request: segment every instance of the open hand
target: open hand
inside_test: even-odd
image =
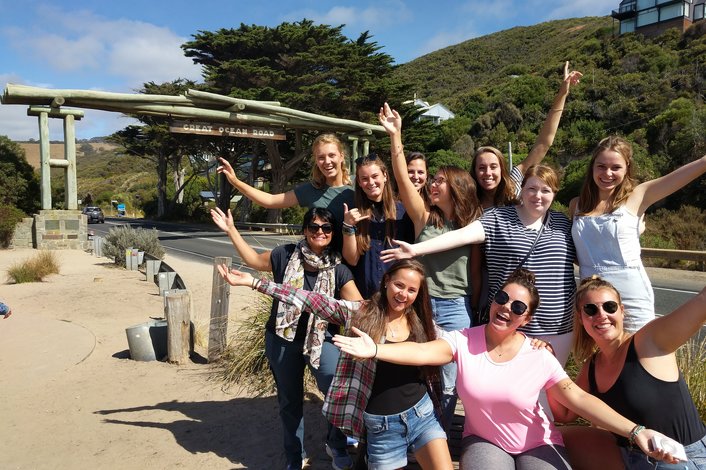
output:
[[[214,222],[223,232],[227,232],[234,227],[234,223],[231,211],[229,208],[226,215],[220,208],[216,207],[210,211],[211,217]]]
[[[562,86],[566,87],[567,92],[571,85],[575,85],[579,83],[580,79],[583,75],[580,71],[570,71],[569,66],[569,61],[566,61],[564,68],[564,77]]]
[[[234,170],[230,163],[223,157],[218,158],[220,165],[216,169],[217,173],[222,173],[226,175],[226,177],[231,185],[235,186],[240,180],[238,179]]]
[[[397,244],[399,248],[393,248],[381,251],[381,255],[380,259],[384,262],[389,262],[395,260],[406,259],[415,257],[417,255],[413,247],[413,245],[403,241],[397,240],[393,240],[393,243]]]
[[[229,268],[226,264],[216,266],[219,272],[226,282],[233,286],[243,286],[252,287],[254,278],[248,273],[236,270],[235,268]]]
[[[380,108],[379,114],[378,116],[380,123],[385,129],[390,136],[401,133],[402,123],[402,119],[399,113],[395,110],[391,109],[388,103],[384,103],[384,106]]]
[[[344,352],[358,358],[373,358],[377,351],[377,347],[375,343],[369,335],[355,327],[351,327],[351,331],[359,337],[353,337],[341,335],[334,335],[333,340],[334,344]]]

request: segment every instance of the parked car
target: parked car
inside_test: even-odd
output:
[[[92,206],[86,206],[81,212],[86,215],[89,223],[95,222],[98,223],[105,223],[105,218],[104,213],[100,207]]]

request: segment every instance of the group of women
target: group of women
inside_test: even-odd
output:
[[[563,82],[532,150],[525,161],[509,170],[501,153],[490,146],[477,149],[470,174],[456,167],[441,167],[429,182],[423,154],[403,152],[400,116],[385,103],[378,118],[390,136],[392,175],[379,155],[356,159],[355,189],[350,187],[342,143],[333,135],[321,135],[313,144],[313,179],[284,194],[267,194],[238,180],[231,166],[222,158],[219,169],[241,193],[263,207],[280,208],[298,204],[310,208],[303,221],[304,240],[258,255],[236,231],[230,212],[212,211],[214,222],[228,234],[246,264],[259,271],[273,271],[273,282],[221,266],[221,275],[232,285],[249,286],[275,298],[266,333],[266,352],[277,386],[288,468],[300,469],[304,461],[302,408],[304,367],[310,366],[325,397],[324,412],[330,424],[326,446],[334,468],[350,468],[352,463],[345,449],[345,434],[367,444],[359,451],[371,469],[404,468],[410,451],[423,468],[452,468],[445,435],[459,394],[466,414],[461,468],[572,468],[615,468],[677,463],[672,453],[650,447],[649,438],[661,433],[686,445],[689,461],[676,468],[706,468],[706,432],[675,364],[674,351],[706,321],[706,292],[679,309],[640,328],[655,317],[651,288],[639,257],[639,236],[644,226],[644,213],[649,206],[706,172],[706,156],[657,180],[635,185],[629,143],[615,136],[602,140],[593,155],[581,195],[570,204],[571,219],[549,208],[560,185],[556,171],[540,163],[552,143],[569,89],[581,76],[566,65]],[[632,407],[634,372],[623,374],[628,365],[643,372],[638,386],[657,383],[654,395],[642,396],[640,407]],[[575,385],[562,369],[573,346],[574,357],[587,362]],[[655,416],[653,400],[661,396],[664,389],[681,398],[670,400],[671,413]],[[578,413],[602,428],[555,427],[553,420],[572,421]],[[577,295],[572,266],[576,260],[583,278]],[[541,391],[546,391],[548,411],[538,402]],[[472,318],[484,318],[488,322],[471,328]],[[392,177],[398,185],[398,199],[392,192]],[[336,335],[343,328],[348,336]]]

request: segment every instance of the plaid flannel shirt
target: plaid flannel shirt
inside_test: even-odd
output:
[[[365,439],[365,426],[363,417],[374,383],[377,361],[373,359],[360,360],[341,352],[334,377],[327,393],[323,407],[323,414],[331,424],[339,428],[346,434],[361,440]],[[289,285],[275,283],[263,278],[257,289],[262,293],[272,296],[282,302],[291,303],[301,310],[314,314],[331,323],[343,325],[348,331],[352,314],[359,310],[364,302],[357,301],[337,300],[320,293],[296,288]],[[427,381],[427,386],[438,413],[440,412],[439,399],[441,388],[438,374]]]

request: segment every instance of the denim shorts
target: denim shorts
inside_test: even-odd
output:
[[[407,451],[415,452],[434,439],[446,439],[446,435],[439,422],[435,413],[433,403],[426,392],[416,405],[401,413],[392,415],[376,415],[365,413],[363,415],[367,433],[368,466],[370,470],[398,469],[407,465]]]

